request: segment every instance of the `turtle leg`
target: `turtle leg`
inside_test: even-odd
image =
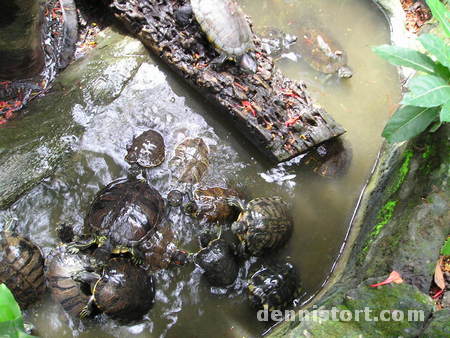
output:
[[[81,251],[85,250],[94,245],[98,243],[94,240],[90,240],[88,241],[76,242],[68,244],[67,247],[67,251],[72,254],[76,254]]]
[[[211,61],[210,64],[214,66],[214,68],[219,69],[228,58],[228,55],[224,53],[222,53],[216,58]]]
[[[94,272],[84,271],[78,271],[72,275],[72,279],[75,281],[82,283],[85,283],[91,285],[100,279],[101,277],[100,275]]]
[[[89,317],[93,312],[94,308],[94,303],[95,299],[93,295],[89,298],[87,305],[80,311],[79,317],[82,319]]]
[[[257,64],[253,57],[248,53],[246,53],[240,57],[239,64],[240,67],[244,72],[252,74],[256,73],[257,69]]]

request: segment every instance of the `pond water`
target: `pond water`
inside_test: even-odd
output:
[[[299,302],[305,301],[320,289],[329,274],[343,243],[359,194],[367,179],[381,143],[381,131],[400,95],[397,71],[371,52],[371,46],[389,42],[389,29],[383,16],[370,1],[352,0],[241,0],[242,6],[253,19],[255,32],[261,31],[266,27],[274,27],[294,35],[304,19],[329,31],[347,53],[354,76],[347,80],[328,79],[314,71],[293,53],[281,57],[277,64],[289,77],[305,81],[315,102],[323,107],[348,130],[343,139],[352,146],[353,158],[349,170],[342,178],[323,178],[303,168],[299,158],[275,167],[263,160],[249,143],[231,129],[231,125],[217,114],[183,83],[158,63],[142,65],[136,74],[117,99],[107,106],[76,106],[72,114],[86,128],[73,157],[51,177],[30,192],[3,214],[16,220],[17,230],[28,234],[48,252],[57,242],[54,229],[58,223],[65,222],[80,227],[89,204],[99,189],[114,179],[126,176],[128,165],[124,160],[127,145],[135,135],[152,127],[164,135],[168,154],[172,153],[174,146],[186,137],[201,136],[211,149],[211,164],[203,185],[228,184],[244,190],[248,197],[280,195],[291,203],[295,222],[294,233],[286,248],[273,255],[275,259],[286,259],[293,263],[301,274],[304,291]],[[244,278],[259,263],[252,260],[242,266],[237,282],[229,289],[211,288],[201,277],[200,271],[191,267],[161,271],[155,275],[157,292],[155,305],[144,320],[134,325],[122,326],[105,318],[79,325],[67,321],[60,308],[48,298],[27,312],[27,319],[34,323],[42,337],[70,337],[75,334],[84,337],[157,337],[258,336],[268,328],[267,324],[257,322],[255,312],[247,305],[242,289]],[[177,211],[171,214],[180,247],[193,250],[197,248],[196,235],[199,227],[191,220]],[[164,196],[176,183],[171,179],[166,160],[163,165],[149,171],[149,180]]]

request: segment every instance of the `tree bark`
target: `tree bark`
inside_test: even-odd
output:
[[[15,80],[29,78],[39,74],[43,68],[45,60],[43,51],[41,45],[41,0],[3,0],[0,4],[0,80]]]

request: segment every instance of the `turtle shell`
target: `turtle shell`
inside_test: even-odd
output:
[[[301,287],[299,277],[297,272],[293,265],[289,263],[276,263],[278,264],[262,266],[257,272],[256,271],[248,281],[246,289],[249,302],[256,309],[266,308],[271,311],[274,310],[282,310],[293,305],[293,300],[299,295]]]
[[[125,159],[128,163],[133,164],[137,163],[141,167],[149,168],[159,166],[165,159],[165,147],[164,140],[160,133],[156,131],[152,130],[147,130],[134,139],[131,145],[128,149],[128,152]]]
[[[338,43],[338,42],[334,40],[324,31],[308,25],[303,25],[298,32],[298,40],[297,45],[299,46],[302,59],[317,71],[328,74],[338,73],[343,66],[349,69],[347,65],[347,58],[346,54]]]
[[[245,255],[249,254],[255,256],[259,256],[268,250],[277,248],[283,245],[289,238],[292,232],[293,226],[287,203],[283,201],[281,197],[276,196],[268,198],[256,198],[250,201],[241,212],[238,218],[232,225],[232,231],[237,236],[240,241],[240,245],[241,253]]]
[[[239,198],[239,193],[232,189],[217,187],[213,187],[209,188],[199,188],[194,191],[194,198],[197,205],[197,209],[194,214],[195,217],[206,220],[208,222],[222,222],[229,221],[236,212],[235,208],[227,203],[226,198],[234,197],[235,198]]]
[[[180,182],[194,184],[199,182],[206,172],[209,166],[209,150],[202,138],[188,138],[183,141],[175,148],[174,155],[170,161],[170,165],[173,171],[173,174]]]
[[[303,161],[307,166],[312,168],[314,172],[323,177],[339,177],[345,175],[349,170],[352,159],[352,149],[350,145],[340,139],[334,139],[324,143],[318,147],[310,151],[305,157]]]
[[[121,247],[131,247],[133,243],[141,239],[151,231],[156,230],[164,214],[164,202],[158,191],[143,181],[134,179],[119,179],[112,182],[98,192],[85,219],[85,232],[92,233],[97,236],[106,236],[114,248]]]
[[[113,318],[125,321],[137,320],[150,310],[154,300],[155,292],[153,278],[142,269],[132,264],[128,260],[121,258],[116,258],[109,261],[104,271],[102,276],[95,285],[94,290],[95,304],[100,310]]]
[[[15,233],[7,232],[0,232],[0,252],[2,253],[0,257],[0,283],[5,283],[12,293],[22,308],[25,308],[39,299],[45,290],[44,261],[41,251],[38,246],[31,241]]]
[[[79,317],[80,313],[87,304],[90,297],[90,292],[89,288],[83,289],[81,283],[73,279],[74,276],[93,266],[92,260],[87,255],[79,254],[72,254],[66,251],[65,246],[60,246],[52,251],[46,260],[46,270],[47,282],[53,299],[62,305],[63,309],[69,314],[74,317]]]
[[[215,47],[215,48],[231,57],[235,57],[243,55],[248,51],[254,48],[251,29],[242,10],[234,0],[223,0],[219,1],[203,0],[191,0],[191,4],[194,15],[201,28],[205,33],[208,39]]]
[[[195,255],[194,262],[204,270],[204,275],[209,284],[213,286],[223,287],[232,284],[236,279],[238,274],[239,268],[228,242],[222,239],[215,239],[208,244],[208,246],[202,249]]]

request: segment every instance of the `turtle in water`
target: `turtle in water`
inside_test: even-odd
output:
[[[141,240],[147,237],[157,229],[164,215],[164,202],[158,191],[142,180],[123,178],[112,182],[98,192],[86,216],[84,224],[84,229],[89,239],[70,244],[70,250],[75,253],[80,249],[88,248],[95,244],[110,253],[114,254],[131,253],[133,257],[137,259],[136,252],[137,247]]]
[[[155,291],[153,279],[146,271],[136,266],[129,263],[129,261],[123,258],[113,258],[106,264],[101,275],[95,272],[82,271],[74,277],[79,282],[88,284],[91,290],[91,294],[81,313],[81,317],[85,317],[89,316],[93,313],[95,308],[113,318],[126,322],[140,319],[143,315],[149,311],[153,304],[155,295]]]
[[[174,154],[169,163],[175,176],[179,182],[183,183],[194,184],[198,183],[202,178],[206,172],[209,166],[209,149],[202,138],[187,138],[177,145],[175,149]]]
[[[253,33],[244,13],[237,3],[233,0],[190,0],[190,5],[183,6],[178,9],[176,16],[180,21],[185,21],[193,14],[207,38],[221,55],[212,62],[220,64],[229,59],[233,59],[238,61],[242,70],[252,73],[256,73],[257,65],[254,59],[250,56],[249,52],[255,48],[252,38]]]
[[[238,192],[232,189],[219,187],[212,187],[210,188],[199,188],[194,191],[192,200],[188,202],[183,206],[184,212],[195,218],[211,223],[216,222],[222,223],[231,220],[236,213],[236,209],[231,205],[227,203],[227,198],[238,198],[240,197]]]
[[[125,159],[130,165],[136,164],[144,168],[150,168],[158,166],[165,161],[165,147],[164,140],[161,134],[154,130],[148,130],[133,139],[132,144],[128,147],[128,151]]]
[[[0,283],[4,283],[11,291],[22,308],[25,308],[35,302],[41,297],[45,290],[44,261],[40,248],[33,242],[13,232],[3,231],[0,234]]]
[[[248,281],[246,286],[247,296],[250,303],[255,309],[267,309],[268,311],[281,310],[292,306],[294,299],[298,297],[301,289],[298,273],[292,264],[287,263],[279,263],[268,265],[263,265],[259,270],[254,273]]]
[[[256,198],[250,201],[245,205],[242,200],[234,199],[228,199],[229,203],[238,206],[241,210],[237,220],[232,224],[231,229],[239,240],[239,244],[237,250],[242,256],[260,256],[268,250],[277,248],[283,245],[290,238],[293,227],[292,219],[289,213],[287,202],[286,204],[281,197],[276,196],[272,197],[264,197]]]
[[[239,268],[233,253],[233,249],[226,240],[219,237],[219,238],[214,239],[208,243],[202,243],[207,245],[194,255],[194,263],[204,270],[204,276],[211,286],[224,287],[233,283],[236,279],[238,274]]]
[[[298,34],[298,41],[296,45],[300,48],[300,53],[304,61],[317,71],[327,74],[334,74],[336,73],[339,78],[348,78],[352,77],[353,73],[351,69],[347,64],[347,56],[337,41],[333,40],[326,32],[308,24],[303,24],[296,33]]]
[[[332,139],[334,140],[327,141],[309,152],[302,160],[307,166],[312,167],[314,172],[323,177],[338,177],[343,176],[348,172],[352,159],[352,147],[341,139]]]
[[[89,300],[90,296],[89,288],[77,281],[75,277],[84,272],[88,272],[96,271],[98,264],[96,260],[92,257],[81,253],[75,254],[68,252],[65,245],[61,245],[56,248],[50,253],[46,259],[46,272],[47,282],[53,299],[60,304],[67,313],[74,317],[82,317],[82,312]]]

